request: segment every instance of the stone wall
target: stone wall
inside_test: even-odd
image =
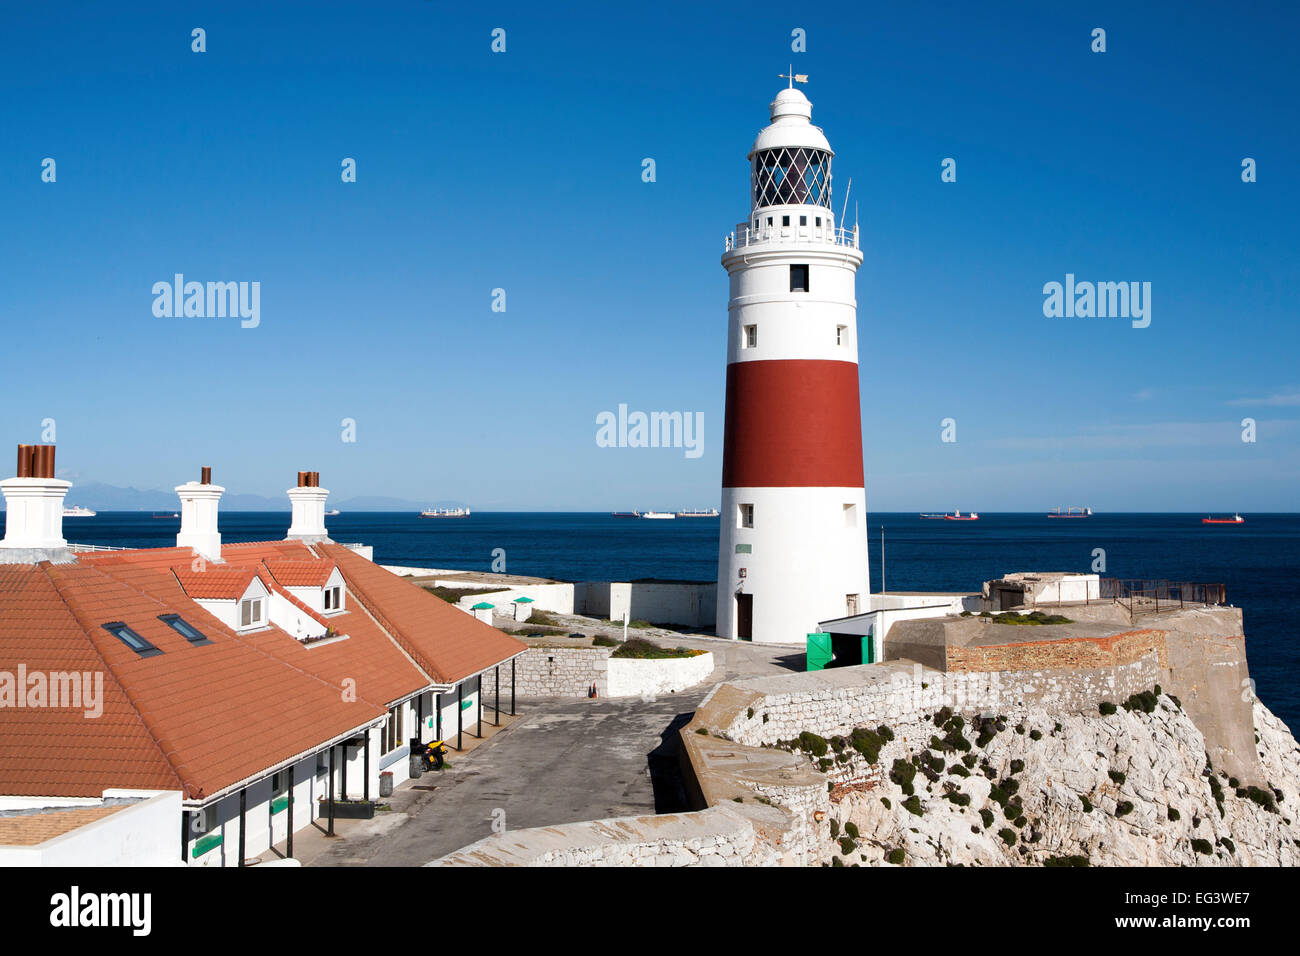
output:
[[[515,679],[516,694],[520,697],[586,697],[593,682],[600,696],[608,696],[608,660],[612,647],[531,647],[517,658]],[[503,685],[506,678],[503,673]]]
[[[752,679],[732,685],[747,694],[744,710],[738,710],[729,724],[715,728],[717,732],[745,745],[758,746],[790,739],[807,730],[823,735],[848,734],[855,728],[913,719],[947,706],[961,712],[1001,713],[1012,716],[1034,706],[1066,713],[1092,712],[1102,700],[1121,701],[1160,682],[1162,674],[1158,655],[1153,651],[1131,662],[1113,667],[1007,672],[960,672],[948,674],[907,661],[839,668],[805,674]]]
[[[1155,653],[1162,668],[1167,667],[1164,630],[1144,629],[1103,637],[1040,641],[974,646],[947,646],[947,672],[993,671],[1015,672],[1041,669],[1102,668],[1128,664]]]
[[[702,812],[600,820],[495,834],[426,865],[433,866],[761,866],[777,863],[778,853],[763,840],[752,811],[720,805]]]

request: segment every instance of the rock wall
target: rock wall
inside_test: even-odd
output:
[[[600,696],[608,696],[608,659],[612,649],[607,647],[531,647],[516,659],[516,694],[520,697],[585,697],[594,683]]]

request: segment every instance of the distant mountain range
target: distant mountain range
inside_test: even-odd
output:
[[[79,506],[99,511],[178,511],[179,499],[174,491],[144,490],[128,487],[124,488],[96,482],[76,483],[65,500],[66,507]],[[447,500],[419,502],[387,496],[357,496],[347,500],[327,502],[327,509],[337,508],[340,512],[419,511],[427,507],[445,508],[468,507],[463,501]],[[259,511],[288,512],[290,508],[287,496],[270,497],[226,492],[221,499],[220,508],[224,511]]]

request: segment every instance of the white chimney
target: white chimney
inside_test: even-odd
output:
[[[54,478],[55,445],[18,445],[18,476],[0,482],[0,488],[6,503],[5,537],[0,543],[0,563],[33,563],[46,560],[62,563],[76,560],[68,548],[62,530],[63,503],[71,482]]]
[[[221,537],[218,527],[218,503],[226,489],[211,483],[211,467],[203,466],[200,482],[191,481],[174,488],[181,500],[181,526],[176,539],[177,547],[189,547],[210,561],[221,562]]]
[[[291,524],[287,534],[287,539],[301,540],[307,543],[329,540],[324,521],[325,511],[325,502],[329,494],[328,490],[319,487],[319,472],[298,472],[298,486],[288,490],[292,511]]]

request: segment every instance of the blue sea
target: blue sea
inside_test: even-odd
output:
[[[978,590],[982,581],[1018,570],[1091,572],[1096,548],[1105,550],[1105,576],[1224,583],[1228,602],[1243,609],[1251,673],[1261,699],[1293,728],[1300,729],[1300,695],[1293,677],[1300,671],[1300,636],[1287,609],[1300,582],[1300,514],[1248,514],[1244,525],[1201,525],[1201,514],[1098,514],[1086,519],[1052,520],[1040,514],[981,513],[979,522],[952,522],[920,519],[915,513],[880,513],[868,518],[872,591],[881,589],[881,534],[884,530],[885,582],[889,590]],[[716,577],[719,518],[687,518],[663,521],[622,518],[603,513],[478,513],[458,519],[422,519],[413,513],[345,513],[326,519],[332,539],[371,544],[378,563],[490,571],[495,549],[504,549],[507,572],[572,580],[623,580],[649,578],[710,581]],[[101,512],[94,518],[68,518],[63,526],[67,540],[88,544],[151,547],[173,545],[179,522],[138,512]],[[290,521],[288,512],[222,512],[221,529],[225,542],[283,539]]]

